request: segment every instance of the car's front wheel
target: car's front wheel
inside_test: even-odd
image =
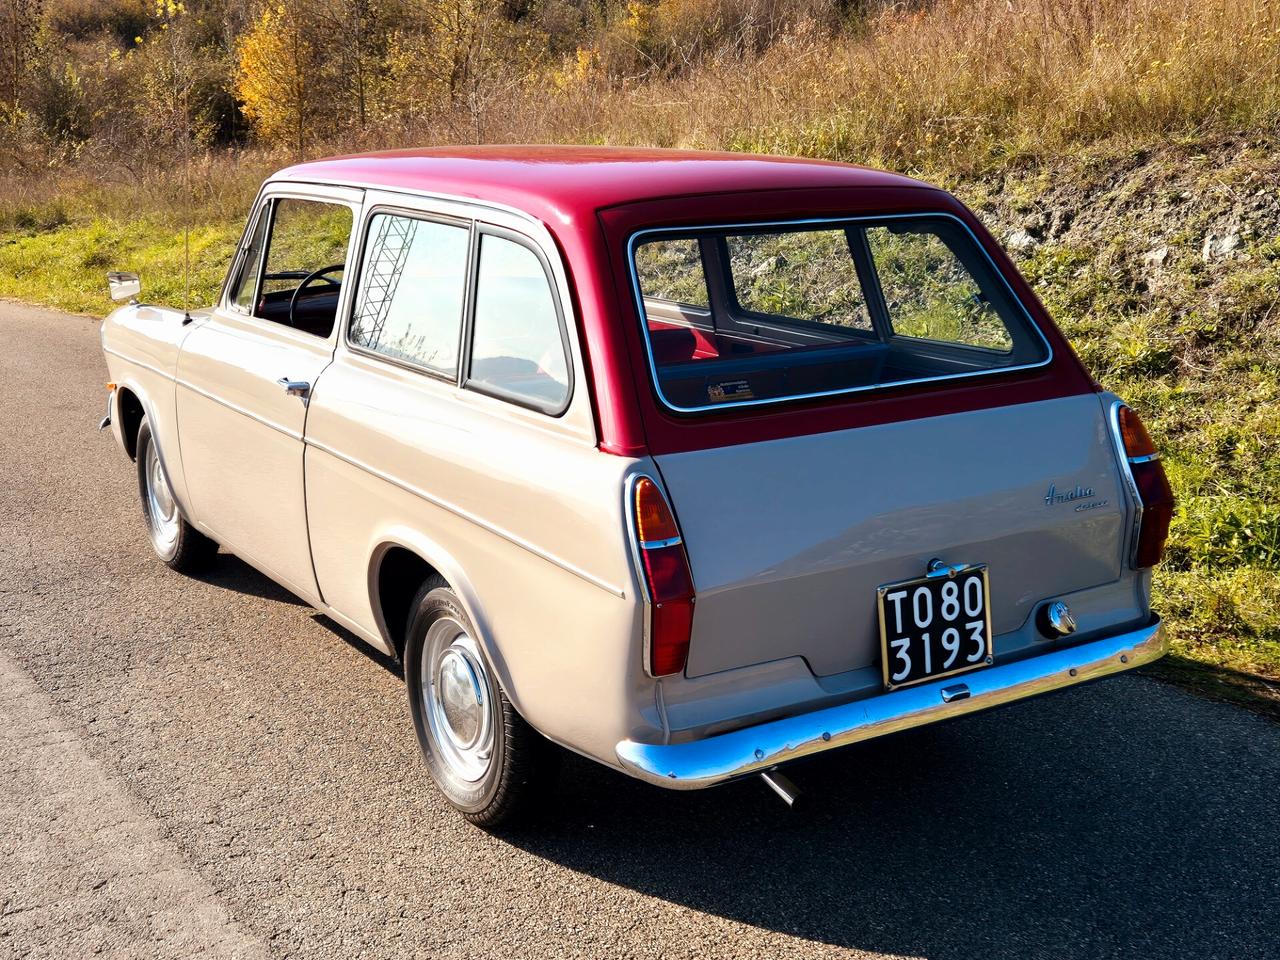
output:
[[[182,515],[172,491],[149,421],[145,417],[139,427],[136,444],[136,457],[142,510],[154,551],[163,562],[178,572],[192,572],[205,566],[217,550],[217,545],[189,524]]]
[[[434,577],[426,582],[413,600],[404,653],[404,670],[415,728],[428,770],[446,799],[470,822],[490,829],[524,820],[534,812],[553,784],[558,765],[557,748],[534,730],[515,710],[502,689],[478,643],[473,626],[455,594],[441,578]]]

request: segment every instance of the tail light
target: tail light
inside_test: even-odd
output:
[[[1175,500],[1157,451],[1139,416],[1127,405],[1117,404],[1114,411],[1114,424],[1139,513],[1132,563],[1135,568],[1148,568],[1159,562],[1162,556],[1175,506]]]
[[[686,664],[691,633],[695,593],[690,567],[677,524],[662,492],[650,478],[640,477],[633,486],[633,511],[635,534],[648,602],[646,631],[647,665],[650,674],[656,677],[682,673]]]

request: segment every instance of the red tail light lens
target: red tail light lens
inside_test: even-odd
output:
[[[636,483],[634,489],[634,512],[637,538],[649,603],[648,643],[649,671],[655,677],[682,673],[686,665],[692,626],[695,591],[686,553],[675,520],[665,499],[656,484],[643,476]]]
[[[1129,470],[1135,486],[1141,512],[1132,565],[1140,569],[1154,566],[1161,560],[1175,506],[1175,498],[1153,442],[1140,418],[1131,408],[1121,405],[1116,412],[1117,427]]]

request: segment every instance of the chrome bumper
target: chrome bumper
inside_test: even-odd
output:
[[[1139,629],[978,671],[686,743],[661,745],[622,740],[615,749],[623,770],[645,781],[672,789],[698,789],[759,772],[802,757],[930,723],[975,712],[1132,669],[1160,658],[1168,649],[1160,619],[1153,617],[1152,623]]]

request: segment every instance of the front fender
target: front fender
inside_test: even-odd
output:
[[[190,522],[198,523],[185,483],[177,420],[176,368],[182,340],[206,318],[201,314],[191,316],[181,311],[143,304],[131,304],[112,311],[102,323],[100,337],[111,381],[117,385],[112,404],[112,433],[127,452],[130,445],[124,433],[125,422],[120,403],[121,392],[126,390],[136,398],[152,428],[163,467],[180,510]]]

